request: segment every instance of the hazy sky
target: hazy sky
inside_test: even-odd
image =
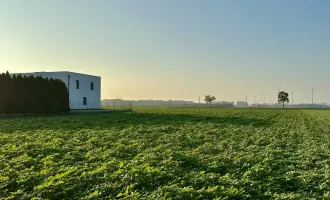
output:
[[[254,96],[263,102],[263,92],[266,92],[266,102],[275,102],[277,89],[283,84],[283,89],[289,93],[294,92],[294,102],[311,102],[311,88],[315,85],[315,102],[330,102],[330,58],[330,0],[324,0],[206,0],[50,0],[0,0],[0,72],[8,71],[13,72],[51,71],[61,70],[93,74],[102,76],[102,98],[147,99],[181,99],[198,101],[198,97],[207,94],[215,95],[218,100],[245,100],[246,93],[251,104]]]

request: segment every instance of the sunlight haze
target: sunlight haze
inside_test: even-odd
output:
[[[263,92],[266,92],[266,102],[276,102],[277,91],[283,83],[282,89],[290,94],[294,92],[294,103],[311,103],[311,88],[315,86],[314,98],[316,103],[330,103],[330,25],[330,0],[320,0],[265,1],[257,0],[246,1],[214,0],[203,1],[191,0],[164,0],[160,1],[144,0],[93,0],[56,0],[51,1],[37,0],[0,0],[0,73],[8,70],[12,73],[42,71],[69,71],[102,76],[102,98],[144,99],[185,100],[198,101],[198,97],[208,94],[216,96],[217,100],[232,101],[244,100],[247,93],[249,103],[253,103],[254,94],[258,102],[263,100]]]

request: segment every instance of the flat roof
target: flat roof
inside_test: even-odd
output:
[[[76,74],[90,76],[99,77],[100,79],[100,76],[93,75],[81,73],[66,71],[48,71],[50,72],[46,71],[40,71],[38,72],[32,72],[16,73],[9,73],[12,74],[33,74],[48,73],[61,73]]]

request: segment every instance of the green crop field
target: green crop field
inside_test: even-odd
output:
[[[171,108],[138,108],[130,113],[73,114],[65,116],[0,118],[0,199],[185,199],[330,199],[330,111],[322,110],[257,109]]]

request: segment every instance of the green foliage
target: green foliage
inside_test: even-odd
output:
[[[284,107],[284,103],[289,103],[289,94],[286,92],[282,91],[278,93],[278,103],[282,103],[283,105],[283,109]]]
[[[262,109],[222,109],[142,108],[130,113],[73,114],[62,117],[29,117],[0,119],[0,199],[330,199],[330,144],[330,115],[329,111]]]
[[[211,103],[215,101],[216,99],[216,97],[215,96],[207,95],[206,94],[204,101],[211,106]]]
[[[22,114],[35,113],[39,114],[44,113],[56,113],[69,112],[69,97],[67,89],[64,83],[60,80],[49,79],[47,78],[29,76],[29,77],[18,75],[19,76],[13,75],[12,78],[7,70],[6,74],[0,74],[0,114]]]

